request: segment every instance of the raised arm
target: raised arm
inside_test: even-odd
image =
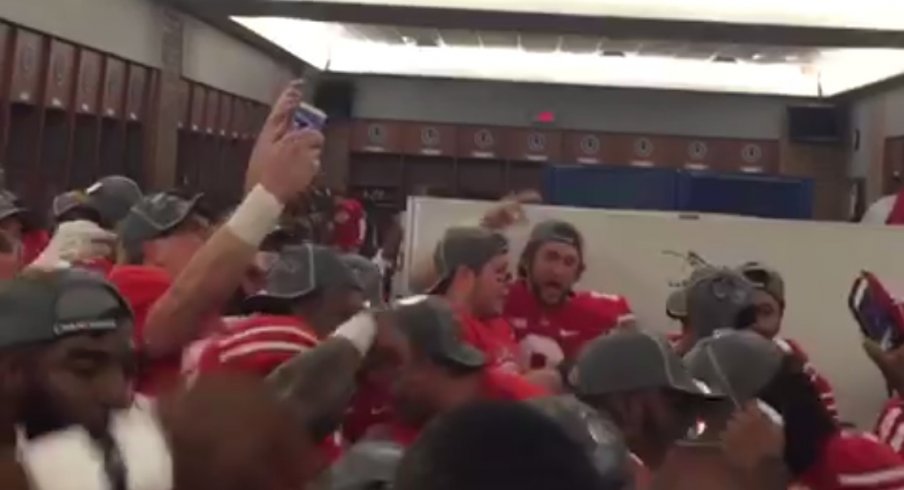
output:
[[[275,104],[257,140],[249,162],[246,178],[246,196],[229,220],[215,232],[176,278],[171,286],[152,308],[147,319],[144,348],[149,356],[158,357],[177,352],[198,335],[203,317],[222,305],[239,285],[262,240],[275,226],[286,204],[305,192],[318,169],[323,137],[318,131],[292,129],[291,114],[301,100],[301,93],[296,82],[286,89]]]

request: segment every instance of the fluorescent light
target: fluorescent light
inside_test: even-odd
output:
[[[821,51],[815,62],[787,61],[783,63],[719,62],[708,60],[648,55],[619,56],[555,51],[529,51],[514,47],[486,47],[463,45],[420,45],[404,42],[393,44],[372,41],[350,35],[342,25],[295,19],[253,18],[233,18],[238,22],[318,68],[333,72],[501,80],[563,84],[653,88],[815,97],[832,95],[884,79],[904,72],[904,49],[832,49]]]
[[[302,0],[296,0],[322,3],[380,5],[429,8],[451,8],[490,11],[541,13],[587,16],[608,16],[672,20],[682,20],[836,28],[847,28],[889,30],[904,30],[904,2],[897,0],[794,0],[558,0]]]

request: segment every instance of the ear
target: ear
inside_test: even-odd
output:
[[[467,292],[472,291],[475,286],[477,278],[477,273],[469,267],[463,266],[458,266],[454,274],[450,288],[460,292]]]

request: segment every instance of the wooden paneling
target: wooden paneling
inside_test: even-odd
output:
[[[460,158],[477,159],[494,159],[501,158],[504,152],[505,146],[505,131],[498,127],[476,126],[461,126],[458,131],[458,155]]]
[[[602,140],[601,151],[603,164],[626,165],[641,167],[667,167],[672,166],[675,159],[674,151],[675,145],[668,137],[659,137],[650,135],[606,134]]]
[[[507,186],[507,191],[512,192],[531,190],[541,191],[543,188],[543,179],[545,164],[532,162],[510,162],[508,169]]]
[[[191,101],[191,83],[184,79],[179,81],[178,96],[178,108],[179,112],[178,129],[187,129],[190,123]]]
[[[384,153],[397,154],[402,153],[403,147],[403,130],[404,124],[400,123],[383,121],[360,121],[353,126],[352,143],[352,151],[364,153]]]
[[[7,51],[10,41],[12,30],[9,25],[8,25],[0,21],[0,67],[3,67],[3,71],[0,74],[0,90],[4,87],[6,82],[8,73],[7,66]],[[0,93],[0,101],[7,99],[7,93]],[[0,121],[4,118],[0,117]]]
[[[44,104],[48,107],[56,109],[69,109],[72,105],[72,89],[76,72],[76,47],[58,40],[52,40],[50,44],[49,59]]]
[[[233,105],[233,111],[231,125],[232,138],[244,138],[246,135],[246,121],[247,105],[245,101],[240,99],[236,99]]]
[[[470,159],[458,161],[458,183],[457,192],[459,196],[474,199],[498,199],[506,192],[505,171],[505,163],[497,160]]]
[[[456,126],[428,123],[410,123],[403,126],[403,152],[408,155],[419,155],[431,157],[450,157],[456,155]]]
[[[28,104],[35,104],[39,95],[40,77],[44,59],[43,36],[33,32],[17,28],[14,38],[12,76],[10,86],[10,100],[17,103]]]
[[[413,157],[405,157],[404,167],[405,177],[405,190],[407,194],[423,194],[427,191],[434,193],[445,193],[452,194],[455,186],[455,174],[456,166],[454,160],[450,158],[424,157],[411,156]]]
[[[206,89],[202,86],[195,84],[191,86],[191,94],[190,125],[189,129],[192,131],[202,131],[206,112]]]
[[[563,139],[563,161],[567,163],[594,164],[598,164],[603,163],[603,157],[602,148],[603,140],[601,135],[591,132],[572,131],[564,133]]]
[[[103,93],[102,96],[102,113],[104,117],[113,118],[122,118],[125,97],[126,75],[126,65],[124,61],[113,57],[108,56],[105,60]]]
[[[146,102],[148,97],[149,77],[148,68],[130,63],[129,68],[126,107],[126,116],[129,121],[139,121],[144,119]]]
[[[778,142],[762,140],[718,140],[715,144],[720,146],[719,157],[722,166],[718,169],[746,173],[777,173],[779,169],[779,149]]]
[[[562,133],[558,131],[543,130],[532,128],[509,129],[505,142],[505,149],[503,156],[509,160],[519,161],[560,163],[562,156]]]
[[[882,186],[882,194],[891,194],[896,192],[904,181],[904,138],[890,138],[885,141]]]

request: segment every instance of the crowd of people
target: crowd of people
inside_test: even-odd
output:
[[[295,83],[278,98],[248,162],[245,199],[223,219],[207,211],[201,196],[177,192],[146,193],[124,176],[106,176],[91,187],[59,195],[52,205],[53,230],[41,231],[12,193],[0,194],[0,476],[0,488],[11,490],[287,490],[291,489],[520,490],[740,489],[893,490],[904,486],[904,349],[887,351],[865,340],[865,347],[892,394],[872,433],[855,430],[838,410],[831,385],[794,340],[781,336],[786,301],[782,274],[760,263],[699,267],[663,306],[677,325],[672,336],[658,336],[634,317],[627,298],[576,288],[587,264],[582,232],[566,221],[535,222],[524,250],[511,251],[505,228],[523,220],[523,204],[537,198],[529,193],[509,197],[470,224],[448,227],[429,258],[408,271],[415,294],[396,299],[386,292],[389,250],[399,248],[396,236],[371,258],[357,254],[363,236],[360,205],[327,197],[328,206],[298,206],[320,170],[322,133],[293,127],[291,115],[302,99]],[[324,223],[323,208],[340,238],[328,245],[286,223]]]

